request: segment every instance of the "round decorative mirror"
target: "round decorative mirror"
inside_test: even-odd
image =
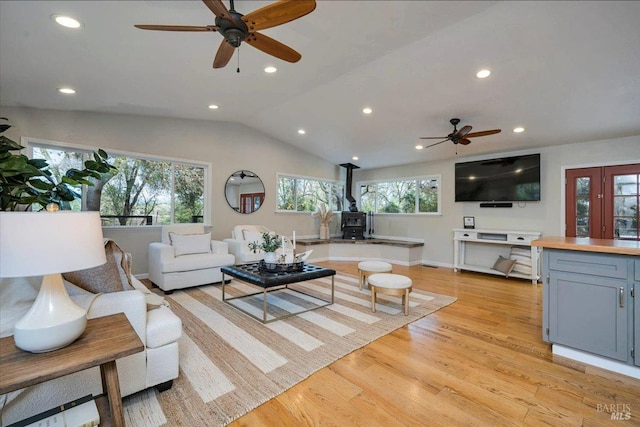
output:
[[[260,178],[253,172],[246,170],[241,170],[233,173],[226,182],[225,187],[225,196],[228,203],[231,208],[239,213],[248,214],[255,212],[261,207],[264,200],[265,191],[264,186]]]

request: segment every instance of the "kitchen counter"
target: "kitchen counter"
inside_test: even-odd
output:
[[[544,237],[534,240],[531,244],[538,247],[545,248],[578,251],[640,256],[640,241],[604,239],[581,238],[569,237]]]

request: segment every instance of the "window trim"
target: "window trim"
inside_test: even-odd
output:
[[[201,167],[204,169],[204,184],[203,199],[204,213],[203,223],[207,226],[211,224],[211,186],[212,163],[167,156],[154,155],[109,148],[102,148],[89,145],[78,144],[52,140],[21,136],[21,144],[25,149],[27,157],[33,159],[33,147],[48,148],[56,150],[73,150],[89,154],[102,149],[108,153],[110,157],[127,157],[139,159],[171,162],[173,171],[173,163],[180,163],[188,166]],[[105,226],[103,228],[125,228],[133,226]],[[175,202],[172,197],[171,205],[172,213],[175,208],[174,204]],[[171,177],[172,185],[175,177],[172,173]]]
[[[398,213],[374,212],[375,215],[385,215],[390,216],[395,215],[406,216],[404,215],[425,216],[442,216],[442,174],[433,174],[431,175],[425,175],[405,177],[391,178],[375,180],[357,181],[355,184],[356,195],[358,204],[362,208],[361,193],[361,187],[364,185],[370,185],[375,184],[376,186],[381,183],[385,183],[403,181],[412,181],[436,179],[438,182],[438,193],[437,202],[438,210],[435,212],[416,212],[406,213],[400,212]],[[416,210],[418,207],[417,200],[416,202]]]
[[[279,195],[278,191],[279,187],[279,181],[282,176],[284,178],[301,179],[319,181],[334,184],[342,185],[346,187],[345,181],[328,179],[321,178],[301,175],[293,175],[295,174],[276,172],[276,184],[275,189],[276,193],[274,211],[275,213],[292,214],[302,214],[307,215],[314,212],[309,211],[305,211],[289,210],[278,209],[278,203]],[[346,198],[343,192],[343,206],[345,206]]]

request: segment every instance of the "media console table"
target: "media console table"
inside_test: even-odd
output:
[[[529,247],[531,256],[531,275],[513,272],[508,276],[532,280],[532,284],[536,284],[540,278],[540,250],[530,243],[541,237],[541,232],[523,231],[512,231],[481,229],[453,229],[454,237],[454,271],[465,270],[504,276],[504,274],[492,268],[499,254],[509,259],[510,246]],[[470,246],[481,246],[482,250],[490,253],[491,257],[486,256],[469,262],[468,250]]]

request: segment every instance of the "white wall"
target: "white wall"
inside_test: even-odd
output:
[[[295,229],[297,236],[318,235],[318,220],[307,213],[275,213],[276,174],[281,173],[337,180],[344,176],[344,169],[265,135],[251,128],[233,123],[111,114],[67,112],[20,108],[0,108],[0,116],[8,118],[13,127],[6,136],[19,141],[21,136],[87,145],[92,147],[211,162],[211,200],[213,235],[217,240],[229,237],[232,227],[239,224],[262,224],[288,236]],[[459,156],[451,160],[421,163],[378,169],[354,170],[354,183],[361,181],[437,174],[441,174],[442,216],[376,215],[374,226],[377,235],[424,239],[423,261],[429,264],[451,266],[453,261],[452,229],[462,227],[462,216],[475,216],[477,228],[527,230],[540,231],[545,235],[560,235],[563,223],[563,168],[640,162],[640,136],[572,144],[535,150],[495,153],[491,155],[468,157]],[[528,153],[541,152],[541,201],[517,205],[510,209],[479,208],[479,203],[454,203],[454,163]],[[265,204],[258,212],[248,215],[239,214],[230,208],[225,199],[224,187],[228,176],[239,169],[251,170],[259,175],[265,186]],[[147,273],[147,242],[160,240],[159,230],[153,227],[142,231],[135,229],[105,229],[105,234],[134,256],[134,274]],[[339,233],[339,216],[334,216],[331,233]]]
[[[318,235],[318,226],[309,213],[275,213],[276,177],[278,173],[315,177],[331,180],[339,179],[342,168],[245,126],[233,123],[141,116],[1,107],[0,116],[7,117],[13,126],[5,135],[19,143],[21,136],[84,145],[95,148],[149,154],[211,163],[211,220],[214,238],[221,240],[230,236],[233,226],[240,224],[261,224],[289,236],[295,229],[297,236]],[[265,204],[256,212],[248,215],[238,213],[230,208],[225,198],[225,183],[231,174],[241,169],[254,171],[262,180],[265,188]],[[149,241],[160,241],[159,228],[153,227],[156,231],[135,229],[121,230],[105,229],[105,236],[114,238],[123,249],[132,252],[134,261],[133,268],[135,274],[147,273],[147,255],[146,248]]]
[[[563,235],[564,225],[564,168],[592,166],[596,165],[640,163],[640,136],[572,144],[531,150],[495,153],[490,155],[467,157],[459,156],[450,160],[420,163],[379,169],[354,169],[354,196],[359,181],[440,174],[442,178],[441,184],[442,202],[441,216],[375,215],[374,220],[375,235],[381,235],[424,239],[423,262],[435,265],[452,266],[453,256],[452,228],[462,228],[463,216],[475,216],[476,228],[507,230],[539,231],[546,235]],[[454,164],[459,162],[534,153],[541,153],[541,202],[514,203],[514,208],[480,208],[477,202],[454,202]]]

